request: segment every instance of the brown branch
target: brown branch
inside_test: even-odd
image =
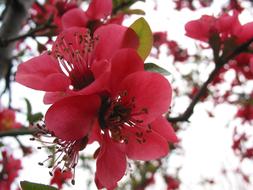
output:
[[[54,27],[54,26],[51,25],[51,21],[48,21],[44,24],[40,25],[37,27],[30,30],[26,33],[18,36],[6,39],[1,39],[0,37],[0,47],[4,47],[8,45],[10,43],[18,40],[25,39],[27,37],[35,37],[36,33],[40,32],[46,29]]]
[[[183,114],[177,117],[167,117],[167,120],[171,122],[186,121],[188,121],[192,114],[193,114],[195,106],[199,102],[200,98],[204,96],[207,90],[208,84],[211,83],[216,76],[219,72],[222,67],[230,60],[232,59],[236,56],[245,51],[246,51],[249,46],[253,41],[253,38],[252,38],[247,41],[234,49],[229,55],[220,57],[215,64],[216,65],[215,69],[211,72],[208,78],[203,84],[200,88],[196,95],[193,98],[191,102]]]
[[[8,0],[6,4],[6,8],[5,8],[2,20],[2,24],[0,30],[0,38],[3,39],[8,39],[18,35],[28,15],[28,10],[31,6],[33,2],[33,0]],[[8,69],[8,65],[12,62],[10,60],[12,56],[12,51],[15,47],[15,43],[10,43],[6,46],[2,47],[0,47],[0,79],[5,77]]]
[[[6,131],[1,131],[0,134],[0,138],[5,137],[14,137],[22,135],[31,135],[35,134],[38,130],[39,129],[29,129],[25,127],[22,127],[24,128],[10,130]]]

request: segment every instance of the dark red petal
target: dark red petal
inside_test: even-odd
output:
[[[238,39],[236,39],[240,42],[238,43],[243,43],[252,38],[253,36],[253,32],[252,34],[253,30],[252,28],[253,26],[253,22],[248,22],[250,23],[245,24],[242,26],[241,27],[238,33],[238,37],[237,35]]]
[[[178,142],[178,139],[172,126],[166,119],[167,118],[165,118],[161,116],[162,117],[160,117],[153,121],[150,125],[152,129],[153,130],[159,134],[160,135],[164,137],[167,141],[172,142]]]
[[[67,76],[65,76],[64,72],[63,74],[59,66],[57,61],[52,57],[46,53],[43,53],[43,54],[37,57],[31,59],[19,65],[18,68],[16,75],[16,81],[26,86],[37,90],[50,91],[63,91],[67,89],[70,83],[70,82]]]
[[[144,69],[144,63],[138,54],[134,49],[124,49],[120,50],[114,55],[112,59],[111,76],[110,81],[111,79],[111,88],[114,89],[118,86],[125,77],[132,73],[139,71],[143,71]]]
[[[96,121],[92,128],[91,132],[89,136],[88,144],[91,144],[96,141],[100,143],[98,144],[101,144],[103,140],[103,138],[101,134],[101,129],[98,122]]]
[[[163,157],[167,155],[169,151],[169,148],[167,140],[153,130],[151,132],[147,130],[147,129],[143,127],[138,127],[137,126],[130,128],[130,127],[122,129],[122,134],[124,134],[124,136],[127,136],[126,153],[128,157],[129,158],[135,160],[150,160],[157,159]]]
[[[60,100],[69,96],[70,94],[65,93],[67,92],[46,92],[43,99],[43,103],[46,104],[51,104],[55,103],[55,102]]]
[[[203,41],[207,42],[210,36],[211,35],[215,32],[216,32],[217,29],[215,25],[216,19],[215,17],[207,15],[203,15],[200,19],[190,21],[185,25],[186,35],[192,38]]]
[[[79,91],[77,91],[78,94],[83,95],[88,95],[92,94],[97,93],[97,94],[108,90],[109,89],[108,85],[109,77],[109,72],[105,72],[107,73],[102,74],[99,78],[92,82],[90,85],[83,89]]]
[[[93,20],[99,20],[105,18],[110,15],[111,15],[112,9],[112,0],[102,0],[104,1],[98,0],[92,0],[90,4],[86,13],[89,18]]]
[[[111,69],[111,63],[108,61],[103,59],[103,60],[98,61],[94,61],[91,66],[91,70],[93,74],[95,79],[99,78],[100,76],[106,72],[109,72]]]
[[[45,116],[45,123],[47,128],[51,131],[53,131],[56,137],[60,138],[64,140],[77,140],[82,138],[89,133],[90,130],[97,116],[100,104],[100,100],[98,96],[74,96],[62,99],[51,106],[48,110]]]
[[[117,143],[112,140],[108,137],[104,136],[100,151],[97,159],[96,168],[96,178],[98,183],[97,183],[100,187],[104,187],[108,189],[112,189],[116,187],[117,186],[117,182],[124,176],[126,168],[126,156],[122,149],[122,144]]]
[[[141,120],[146,124],[151,122],[160,116],[164,113],[168,111],[171,102],[172,90],[170,84],[167,79],[160,74],[156,73],[149,72],[143,71],[139,71],[141,72],[136,72],[127,76],[121,83],[117,94],[121,94],[126,92],[128,94],[124,98],[128,99],[130,102],[134,97],[135,101],[135,106],[133,110],[132,109],[132,114],[136,113],[145,112],[145,111],[148,113],[134,116],[135,119]]]
[[[66,12],[62,17],[62,22],[63,28],[78,27],[86,27],[88,22],[88,19],[84,11],[78,8],[74,8]]]
[[[96,58],[99,60],[103,59],[107,59],[110,60],[116,51],[122,48],[132,48],[136,49],[138,48],[139,40],[136,34],[132,29],[119,25],[114,24],[110,24],[108,25],[102,26],[97,29],[94,33],[94,37],[98,37],[98,43],[95,49]]]

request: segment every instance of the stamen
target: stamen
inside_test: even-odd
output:
[[[89,33],[84,34],[76,32],[77,33],[73,34],[75,38],[75,42],[71,43],[67,43],[64,36],[58,37],[58,42],[55,46],[54,56],[56,57],[64,74],[68,77],[69,77],[71,81],[71,85],[73,86],[73,90],[78,90],[90,84],[94,79],[92,72],[90,70],[92,62],[92,51],[94,48],[94,44],[95,46],[96,39],[92,39]],[[61,54],[64,53],[64,55]]]
[[[102,100],[101,112],[99,117],[99,121],[101,129],[104,130],[108,130],[109,134],[110,137],[116,141],[120,143],[124,143],[127,144],[129,140],[127,136],[122,134],[122,129],[129,127],[133,128],[134,126],[138,131],[142,127],[143,120],[142,120],[138,118],[135,118],[144,114],[148,114],[148,110],[149,109],[145,108],[140,109],[140,111],[136,111],[136,107],[135,104],[136,98],[134,97],[126,97],[130,95],[128,93],[126,90],[121,92],[116,96],[113,99],[105,98],[105,100]],[[136,132],[136,141],[141,144],[145,143],[147,141],[146,140],[142,131]],[[147,131],[151,133],[151,127],[148,127]]]
[[[37,128],[39,129],[35,137],[31,138],[31,140],[36,140],[44,144],[43,146],[39,146],[38,149],[45,148],[49,148],[52,150],[53,147],[54,151],[51,155],[49,155],[44,161],[37,163],[42,166],[47,162],[52,162],[50,163],[52,164],[47,167],[52,169],[49,172],[50,175],[53,175],[54,171],[58,168],[62,168],[61,171],[69,170],[73,172],[73,178],[71,182],[74,186],[75,180],[74,181],[75,175],[75,168],[78,162],[79,156],[79,151],[83,150],[86,146],[88,142],[88,138],[86,135],[83,139],[72,141],[68,141],[60,139],[55,137],[53,133],[48,130],[44,124],[41,125],[37,124]]]

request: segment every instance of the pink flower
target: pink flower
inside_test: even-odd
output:
[[[33,4],[32,9],[32,15],[31,15],[34,22],[39,25],[44,23],[47,22],[50,17],[53,17],[52,25],[53,23],[57,28],[50,31],[52,34],[56,34],[62,31],[62,25],[61,18],[63,14],[71,9],[76,8],[77,6],[77,2],[74,0],[70,0],[72,1],[68,2],[65,0],[48,0],[50,1],[46,1],[44,5],[41,5],[38,3],[37,2]],[[43,33],[50,32],[48,31],[44,31]]]
[[[220,48],[220,54],[225,52],[225,56],[229,55],[236,47],[252,38],[253,36],[253,22],[248,23],[243,25],[240,24],[238,17],[238,12],[234,11],[232,16],[224,12],[220,17],[216,18],[212,16],[203,15],[200,19],[188,22],[185,27],[186,31],[186,35],[192,38],[209,43],[212,48],[214,48],[213,45],[217,47],[218,45]],[[234,69],[237,75],[242,74],[248,79],[253,79],[253,74],[250,68],[250,64],[252,61],[252,54],[248,53],[241,53],[234,58],[235,61],[231,61],[227,64],[228,66],[220,72],[221,74],[230,69]],[[222,77],[218,76],[217,79]],[[250,49],[253,47],[249,47],[249,51]]]
[[[215,16],[203,15],[200,19],[194,20],[189,22],[185,25],[186,35],[190,37],[201,41],[208,42],[213,35],[218,35],[223,41],[230,37],[239,34],[237,33],[241,31],[241,26],[238,19],[238,13],[235,11],[232,16],[231,16],[226,13],[222,15],[218,18],[213,17]]]
[[[192,38],[200,40],[206,42],[208,42],[209,38],[214,34],[218,32],[216,26],[215,27],[216,19],[212,16],[206,15],[202,15],[200,19],[191,21],[189,22],[185,25],[186,35]]]
[[[2,109],[4,110],[0,111],[0,131],[8,130],[12,129],[19,128],[21,127],[21,123],[16,122],[16,118],[15,113],[13,110],[9,109]]]
[[[124,49],[117,52],[111,60],[111,68],[108,83],[109,89],[98,97],[97,95],[87,96],[72,96],[61,100],[52,105],[46,114],[45,119],[46,127],[59,139],[63,140],[61,144],[65,150],[69,152],[67,155],[70,160],[66,163],[73,163],[70,167],[75,165],[75,161],[79,151],[83,149],[87,143],[87,137],[89,142],[98,141],[101,147],[96,151],[97,159],[96,184],[100,188],[104,187],[111,189],[115,187],[124,174],[126,169],[126,158],[137,160],[149,160],[159,158],[168,155],[168,141],[172,142],[176,142],[177,138],[171,126],[162,115],[168,110],[171,100],[171,88],[169,82],[162,75],[155,73],[145,72],[143,61],[133,49]]]
[[[58,187],[58,189],[62,189],[63,184],[67,181],[65,180],[67,180],[72,178],[72,174],[70,170],[65,171],[61,171],[61,169],[60,168],[56,168],[54,172],[53,177],[50,182],[50,185],[56,184]]]
[[[242,12],[244,9],[238,1],[239,0],[230,0],[228,5],[229,6],[225,7],[226,11],[233,10],[237,10],[238,12]]]
[[[37,57],[31,59],[19,65],[16,76],[16,81],[28,87],[38,90],[47,91],[43,101],[48,104],[52,103],[64,97],[74,95],[86,95],[105,90],[106,74],[110,67],[110,60],[117,50],[124,48],[137,48],[138,44],[138,40],[136,34],[132,30],[122,26],[112,24],[101,27],[95,31],[92,38],[87,29],[75,27],[67,29],[59,35],[53,45],[52,52],[43,54]]]
[[[187,50],[188,49],[184,49],[180,48],[180,47],[176,41],[172,40],[168,40],[167,43],[167,45],[170,50],[170,54],[174,57],[174,61],[178,61],[182,62],[187,60],[189,56]]]
[[[180,184],[179,180],[173,177],[168,175],[169,176],[165,176],[165,179],[167,183],[167,190],[174,190],[179,189]]]
[[[86,27],[91,29],[92,31],[102,24],[103,24],[103,20],[106,20],[109,15],[110,17],[112,10],[112,0],[105,0],[101,1],[99,0],[92,0],[87,10],[85,11],[84,11],[79,8],[73,9],[65,13],[62,18],[63,27],[66,28],[77,26],[78,27]]]
[[[168,141],[172,142],[176,142],[177,138],[170,124],[162,116],[168,109],[171,99],[171,90],[170,85],[166,79],[159,74],[146,72],[142,70],[143,63],[135,61],[135,72],[130,73],[123,67],[119,67],[122,58],[120,56],[112,60],[111,81],[111,90],[109,94],[103,97],[100,110],[96,134],[94,138],[100,143],[100,148],[97,153],[97,159],[96,182],[98,188],[106,187],[108,189],[112,189],[116,187],[118,182],[124,175],[126,168],[126,158],[137,160],[150,160],[160,158],[168,154]],[[120,73],[115,75],[116,70]],[[136,66],[139,64],[139,68]]]
[[[161,45],[166,43],[167,41],[167,32],[154,32],[153,35],[153,46],[158,49]]]
[[[236,116],[242,118],[243,120],[243,122],[249,121],[253,120],[253,104],[252,106],[249,102],[249,104],[247,104],[242,107],[238,109]]]
[[[11,190],[11,186],[14,181],[17,176],[18,178],[18,172],[21,168],[22,170],[21,162],[19,159],[15,159],[12,155],[8,155],[6,151],[2,151],[2,160],[0,160],[1,169],[0,172],[0,189],[3,190]]]

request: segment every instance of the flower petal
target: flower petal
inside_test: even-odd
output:
[[[175,143],[178,142],[178,139],[172,126],[166,119],[167,118],[165,118],[161,116],[162,117],[160,117],[153,121],[150,125],[152,129],[153,130],[166,139],[167,141]]]
[[[73,96],[71,97],[62,99],[51,106],[48,110],[45,116],[45,123],[47,128],[51,131],[53,131],[56,136],[64,140],[77,140],[82,138],[87,135],[95,120],[97,115],[100,104],[100,100],[98,96]]]
[[[122,48],[130,48],[137,49],[138,47],[139,41],[137,36],[135,32],[131,29],[120,25],[112,24],[107,24],[109,25],[102,26],[97,29],[94,33],[94,34],[95,39],[97,37],[98,38],[98,42],[95,48],[95,52],[97,60],[106,59],[110,60],[116,51]]]
[[[99,20],[105,18],[111,14],[112,10],[112,0],[102,0],[104,1],[98,0],[92,0],[90,4],[89,5],[88,10],[86,12],[87,16],[93,20]]]
[[[88,95],[96,93],[101,93],[108,90],[109,72],[107,72],[103,74],[97,79],[88,86],[85,88],[79,91],[77,91],[78,94],[83,95]]]
[[[170,84],[167,79],[160,74],[144,71],[140,71],[129,75],[123,80],[118,89],[117,94],[123,94],[127,93],[124,99],[127,99],[129,103],[134,100],[134,106],[131,114],[135,114],[134,118],[138,120],[142,120],[146,124],[151,122],[155,119],[160,116],[164,113],[168,111],[171,102],[172,90]],[[142,112],[144,114],[137,114]]]
[[[46,92],[43,99],[43,103],[46,104],[51,104],[55,103],[55,102],[67,97],[67,96],[71,95],[66,93],[67,92]]]
[[[31,59],[19,65],[18,68],[16,75],[16,81],[30,88],[37,89],[35,90],[52,91],[63,91],[67,89],[70,83],[70,82],[67,76],[63,73],[62,72],[59,66],[57,61],[52,57],[46,53],[43,53],[43,54],[37,57]]]
[[[62,17],[62,24],[64,29],[72,27],[86,27],[88,22],[88,18],[83,10],[82,10],[78,8],[74,8],[66,12]]]
[[[169,147],[166,139],[164,138],[153,130],[148,130],[145,128],[135,126],[135,127],[130,128],[130,127],[122,129],[122,134],[127,137],[126,152],[128,158],[135,160],[150,160],[157,159],[163,157],[167,155],[169,151]]]
[[[116,187],[117,186],[117,182],[122,178],[125,173],[126,167],[126,158],[125,154],[122,150],[121,144],[119,144],[115,142],[108,137],[104,135],[104,140],[99,153],[98,156],[96,166],[96,180],[98,187],[98,188],[105,187],[108,189],[112,189]]]
[[[132,49],[121,49],[123,50],[119,50],[113,57],[111,63],[112,63],[110,81],[111,79],[111,88],[114,89],[118,86],[121,81],[128,75],[135,72],[140,71],[144,71],[144,63],[136,51]]]

